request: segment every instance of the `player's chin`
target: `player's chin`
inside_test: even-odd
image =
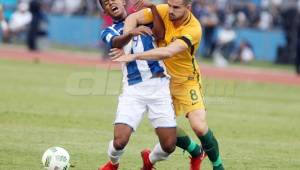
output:
[[[112,13],[111,16],[116,19],[120,19],[122,17],[122,13]]]
[[[171,16],[171,14],[169,17],[171,21],[176,21],[176,17],[175,16]]]

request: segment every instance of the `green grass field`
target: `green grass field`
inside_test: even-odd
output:
[[[74,170],[95,170],[101,164],[107,161],[107,146],[112,137],[113,121],[117,103],[117,95],[120,90],[121,73],[117,71],[108,71],[91,68],[49,64],[36,64],[27,62],[0,60],[0,170],[37,170],[42,169],[41,162],[41,156],[48,147],[55,146],[62,146],[69,151]],[[215,80],[216,79],[204,79],[209,123],[219,140],[224,163],[227,170],[300,170],[300,108],[299,101],[300,87]],[[154,146],[157,140],[152,128],[146,119],[133,136],[121,161],[121,170],[137,170],[141,165],[139,154],[141,149]],[[177,149],[170,160],[157,165],[157,170],[188,170],[188,154]],[[184,118],[179,118],[178,123],[193,134]],[[212,169],[207,158],[203,165],[203,170]],[[78,78],[82,80],[79,84]]]

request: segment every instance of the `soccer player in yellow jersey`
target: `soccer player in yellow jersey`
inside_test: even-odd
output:
[[[163,59],[171,78],[171,82],[170,87],[174,105],[177,116],[184,114],[189,121],[193,130],[200,140],[203,148],[208,157],[212,163],[214,170],[222,170],[224,169],[220,154],[219,153],[218,143],[212,132],[208,127],[206,119],[206,112],[203,99],[200,72],[199,67],[195,59],[195,53],[198,48],[202,34],[200,23],[193,15],[190,11],[191,7],[191,0],[168,0],[167,4],[162,4],[157,6],[158,11],[164,22],[166,30],[164,41],[159,42],[160,47],[145,52],[125,55],[121,53],[119,49],[114,49],[110,52],[115,61],[123,62],[127,62],[135,60],[154,60]],[[179,129],[177,135],[177,146],[188,151],[193,158],[191,160],[191,170],[199,170],[203,155],[199,146],[188,137],[184,131]],[[129,16],[125,22],[124,32],[127,32],[139,25],[150,23],[153,19],[152,12],[148,9],[144,9]],[[137,6],[143,7],[143,3],[151,3],[146,0],[138,0]]]

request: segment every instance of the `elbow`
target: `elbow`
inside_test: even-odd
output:
[[[111,48],[123,48],[123,44],[122,44],[115,38],[113,38],[111,46]]]
[[[161,41],[164,40],[165,36],[164,34],[159,34],[155,36],[155,37],[157,41]]]
[[[158,31],[160,32],[159,36],[160,40],[164,40],[165,38],[165,30],[163,31]]]
[[[120,45],[116,43],[112,43],[111,48],[123,48],[119,46]]]
[[[115,44],[117,45],[112,45],[112,48],[117,48],[122,49],[124,47],[119,44]]]
[[[154,33],[155,38],[157,41],[161,41],[165,39],[165,32],[160,30],[153,30],[153,35]]]

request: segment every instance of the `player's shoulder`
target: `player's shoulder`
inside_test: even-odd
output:
[[[191,14],[191,18],[189,20],[184,26],[183,28],[184,32],[187,32],[195,34],[201,34],[202,30],[201,25],[198,19],[196,17],[195,18],[193,14]]]
[[[169,9],[169,5],[167,4],[160,4],[156,5],[157,9],[160,10],[168,10]]]
[[[109,35],[109,34],[114,33],[109,27],[105,27],[107,28],[102,29],[100,33],[100,36],[102,39]]]
[[[201,25],[199,20],[191,13],[191,17],[189,23],[188,21],[187,27],[189,27],[193,29],[199,28],[200,29],[201,29]]]
[[[162,18],[166,18],[167,14],[168,14],[169,6],[168,4],[160,4],[156,5],[156,7],[158,11]]]
[[[104,35],[110,33],[115,35],[119,35],[122,31],[124,26],[124,23],[122,22],[118,22],[120,23],[115,23],[109,26],[108,26],[101,31],[101,35]]]
[[[183,27],[182,32],[181,30],[182,37],[184,37],[192,44],[198,44],[201,39],[202,33],[202,31],[200,23],[191,13],[189,20],[185,24]]]
[[[113,31],[121,32],[119,31],[123,30],[124,26],[124,21],[121,21],[119,22],[114,23],[110,26],[106,28]]]
[[[123,21],[116,22],[110,26],[113,28],[116,29],[120,29],[124,27],[124,21],[122,20]]]

